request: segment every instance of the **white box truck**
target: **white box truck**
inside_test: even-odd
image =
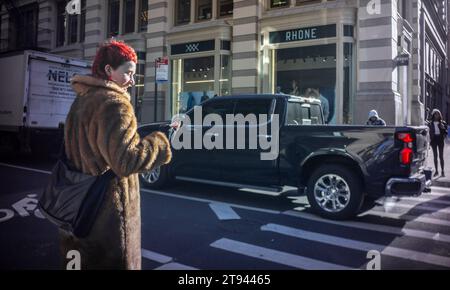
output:
[[[25,50],[26,51],[14,52],[0,55],[0,140],[0,151],[18,150],[26,152],[57,147],[61,140],[61,126],[64,122],[72,103],[76,96],[70,85],[70,79],[74,74],[90,74],[90,62],[37,51]]]

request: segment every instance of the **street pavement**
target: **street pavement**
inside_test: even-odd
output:
[[[450,269],[450,188],[433,186],[432,191],[418,197],[388,198],[380,199],[374,208],[369,208],[351,221],[333,221],[323,219],[311,213],[305,197],[298,197],[295,189],[287,188],[281,193],[274,193],[196,184],[184,182],[178,182],[166,190],[141,189],[143,269],[182,270],[198,269],[203,270],[266,270],[313,269]],[[22,161],[15,164],[0,162],[1,189],[0,197],[0,269],[61,269],[56,228],[42,217],[36,207],[37,199],[48,178],[51,162]]]

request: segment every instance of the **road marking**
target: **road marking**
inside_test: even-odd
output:
[[[345,238],[312,232],[307,231],[281,225],[273,224],[269,224],[261,226],[261,231],[268,231],[306,240],[352,249],[367,252],[373,250],[379,251],[381,254],[394,257],[430,264],[442,266],[446,267],[450,267],[450,258],[433,254],[410,250],[403,249],[384,245],[359,241]]]
[[[426,194],[443,195],[450,195],[450,188],[444,187],[432,186],[431,188],[431,192],[429,193],[423,193]]]
[[[141,189],[141,192],[142,191],[163,196],[167,196],[170,197],[183,199],[207,203],[217,203],[217,201],[208,199],[183,196],[179,194],[174,193],[170,193],[161,191],[145,189]],[[279,211],[267,209],[253,207],[240,205],[238,204],[228,203],[224,202],[223,204],[224,204],[237,208],[250,210],[267,213],[274,214],[280,214],[281,212]]]
[[[325,219],[314,215],[309,213],[299,212],[293,211],[289,211],[283,212],[283,214],[310,220],[320,222],[354,228],[366,230],[374,231],[402,236],[406,236],[419,238],[450,243],[450,235],[425,231],[409,229],[402,228],[377,224],[368,223],[356,221],[337,221]]]
[[[429,211],[437,213],[450,213],[450,208],[443,208],[431,206],[423,205],[417,204],[419,203],[413,204],[405,204],[394,202],[386,202],[380,207],[382,207],[387,211],[389,211],[394,208],[403,208],[409,210],[413,209],[416,210],[422,210]]]
[[[168,256],[163,255],[152,251],[147,250],[142,248],[141,251],[141,256],[145,258],[156,262],[165,264],[173,261],[173,258]]]
[[[51,171],[40,170],[38,169],[31,168],[19,166],[3,163],[0,162],[0,165],[3,166],[19,169],[31,171],[41,173],[47,174],[51,174]]]
[[[221,203],[212,203],[208,205],[210,206],[211,210],[212,209],[219,219],[220,220],[233,220],[240,219],[240,217],[229,205]]]
[[[296,268],[314,270],[324,269],[335,270],[348,270],[352,268],[341,265],[325,262],[301,256],[279,251],[250,244],[225,238],[222,238],[210,244],[210,246],[216,248],[235,253],[280,264]]]
[[[420,202],[433,204],[437,204],[450,205],[450,200],[440,200],[436,198],[431,197],[427,198],[421,197],[402,197],[397,200],[399,201],[415,201]],[[391,202],[397,202],[395,199]]]
[[[199,270],[199,269],[189,266],[177,263],[172,262],[172,263],[165,264],[154,269],[155,270]]]
[[[371,210],[358,215],[360,216],[373,215],[381,217],[396,219],[403,220],[411,222],[418,222],[430,224],[435,225],[446,226],[450,226],[450,221],[445,220],[431,217],[410,215],[399,213],[391,213]]]

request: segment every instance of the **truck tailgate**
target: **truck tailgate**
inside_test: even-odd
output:
[[[426,127],[411,127],[414,131],[415,138],[414,151],[414,156],[413,161],[411,165],[412,172],[416,172],[423,166],[424,166],[428,151],[429,144],[428,139],[429,139],[428,134],[428,128]]]

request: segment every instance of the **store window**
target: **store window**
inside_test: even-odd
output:
[[[322,103],[324,119],[326,123],[337,123],[336,77],[336,44],[314,46],[277,49],[272,51],[272,70],[270,74],[273,91],[280,93],[299,96],[312,97],[319,99]]]
[[[196,3],[197,7],[196,12],[197,10],[196,18],[198,21],[207,20],[212,18],[212,0],[197,0]]]
[[[218,12],[219,17],[225,17],[233,14],[233,0],[219,0],[219,14]]]
[[[229,55],[221,55],[221,77],[219,81],[220,81],[220,94],[221,96],[225,95],[229,95],[231,91],[231,74],[230,76],[231,70],[231,66],[230,68],[231,60],[231,56]]]
[[[178,25],[186,24],[190,22],[191,6],[191,1],[189,0],[176,0],[175,5],[176,3],[175,12],[176,10],[175,24]]]
[[[173,85],[172,89],[175,97],[174,108],[174,114],[184,113],[193,107],[214,96],[215,95],[214,88],[214,56],[208,56],[206,57],[191,58],[185,59],[180,59],[172,61],[172,73]]]
[[[108,37],[115,36],[119,34],[119,18],[120,4],[119,0],[111,0],[109,1],[108,12],[109,17],[108,30]]]
[[[322,0],[296,0],[296,5],[299,6],[313,4],[322,2]]]
[[[288,0],[270,0],[270,8],[286,7],[290,4]]]

